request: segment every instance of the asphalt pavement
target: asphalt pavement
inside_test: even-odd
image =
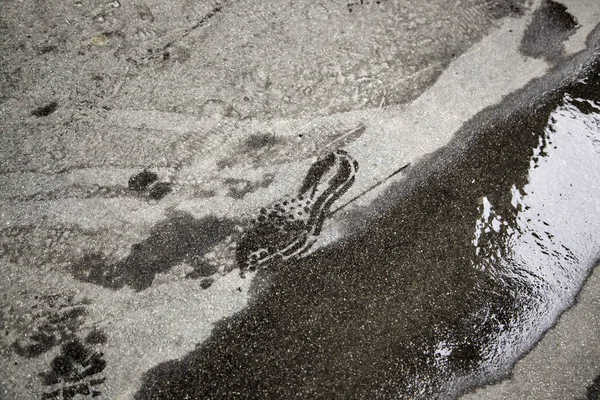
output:
[[[290,2],[214,1],[89,1],[57,2],[7,0],[0,5],[0,129],[0,293],[0,399],[376,398],[563,399],[600,399],[598,288],[600,177],[600,2],[507,0]]]

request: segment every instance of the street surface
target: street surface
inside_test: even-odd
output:
[[[415,0],[283,2],[221,1],[87,1],[59,2],[5,0],[0,7],[0,187],[0,393],[2,399],[366,398],[565,399],[600,399],[599,273],[591,274],[600,257],[600,3],[594,1],[461,0],[420,2]]]

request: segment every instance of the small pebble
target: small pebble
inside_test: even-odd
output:
[[[107,38],[103,35],[96,35],[98,36],[93,36],[91,39],[92,43],[97,46],[105,46],[108,42]]]

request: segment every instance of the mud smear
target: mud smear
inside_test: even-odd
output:
[[[539,9],[534,12],[532,21],[526,30],[521,42],[520,51],[524,55],[536,58],[544,58],[549,61],[555,61],[561,57],[564,53],[564,47],[563,42],[569,38],[576,30],[578,26],[577,20],[569,13],[564,5],[550,0],[545,0]]]
[[[530,85],[495,108],[484,111],[464,126],[454,142],[414,168],[410,180],[392,189],[376,207],[382,215],[361,231],[357,217],[357,234],[344,243],[322,249],[304,259],[280,264],[261,272],[271,288],[258,295],[250,307],[217,325],[208,341],[182,359],[165,363],[149,371],[135,399],[216,398],[452,398],[469,388],[503,377],[571,302],[598,256],[600,221],[591,217],[598,204],[600,153],[600,63],[596,60],[588,72],[572,67],[590,63],[582,56],[571,64]],[[587,105],[588,114],[579,109],[578,103]]]
[[[207,265],[204,271],[198,261],[211,247],[225,239],[234,229],[233,221],[219,219],[211,216],[196,220],[191,214],[173,211],[167,220],[156,225],[152,230],[148,239],[132,246],[130,255],[122,261],[110,265],[101,254],[88,254],[71,267],[71,271],[76,279],[110,288],[117,289],[126,285],[138,291],[143,290],[151,286],[156,274],[165,272],[179,263],[186,262],[195,269],[197,277],[208,276],[215,272]]]

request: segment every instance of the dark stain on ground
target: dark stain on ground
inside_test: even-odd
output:
[[[525,2],[522,0],[488,0],[487,2],[488,8],[493,18],[497,19],[506,17],[511,16],[518,16],[523,15],[525,8]]]
[[[107,364],[103,357],[103,353],[95,351],[93,347],[77,339],[75,339],[62,345],[60,354],[53,358],[50,364],[51,370],[39,374],[45,386],[51,386],[59,384],[63,387],[42,394],[41,399],[62,399],[66,400],[75,398],[77,395],[97,397],[103,394],[96,387],[106,381],[106,378],[102,377],[94,379],[89,378],[100,373],[105,369]]]
[[[210,287],[214,281],[213,279],[209,278],[202,280],[200,285],[202,289],[206,289]]]
[[[246,149],[250,151],[254,151],[265,148],[270,148],[278,143],[278,141],[274,134],[264,133],[255,134],[251,135],[244,141],[243,145]]]
[[[30,335],[29,340],[34,342],[23,347],[19,341],[13,342],[12,347],[13,351],[17,354],[22,357],[30,358],[37,357],[44,353],[48,351],[56,345],[56,337],[53,335],[43,331],[37,332]]]
[[[95,379],[88,379],[104,370],[106,363],[101,352],[96,351],[98,347],[107,343],[107,336],[101,329],[95,328],[88,330],[85,336],[84,320],[87,315],[86,307],[90,302],[85,299],[76,302],[73,295],[54,294],[35,297],[36,303],[32,306],[31,315],[32,322],[25,333],[17,340],[13,342],[12,349],[17,355],[27,358],[37,358],[59,346],[61,352],[50,361],[50,370],[38,374],[45,386],[54,386],[49,392],[42,393],[41,399],[73,399],[77,394],[98,396],[102,393],[97,389],[90,388],[104,382],[105,378]]]
[[[555,61],[564,55],[564,42],[574,33],[578,26],[576,19],[569,13],[564,5],[551,0],[545,0],[539,8],[533,13],[533,17],[531,22],[525,31],[520,47],[520,52],[524,55],[536,58],[544,58],[549,61]]]
[[[71,266],[71,271],[74,277],[81,280],[110,288],[117,289],[126,285],[138,291],[148,288],[152,283],[156,274],[165,272],[174,266],[182,262],[187,262],[196,270],[205,272],[199,276],[208,276],[216,271],[204,266],[200,261],[202,257],[211,247],[223,240],[234,231],[234,221],[219,219],[213,216],[197,219],[187,212],[173,211],[169,216],[167,220],[158,224],[152,228],[150,235],[146,240],[132,246],[130,254],[124,260],[111,264],[100,254],[88,254]]]
[[[137,174],[131,176],[128,181],[128,189],[135,191],[143,191],[147,189],[152,183],[156,182],[159,178],[157,174],[151,171],[145,169]]]
[[[159,182],[154,185],[150,189],[148,194],[148,198],[154,200],[160,200],[163,198],[172,191],[172,186],[170,183],[166,182]]]
[[[35,304],[32,308],[33,322],[28,333],[12,343],[12,348],[15,353],[21,357],[30,358],[38,357],[64,342],[70,340],[83,324],[83,320],[87,313],[84,304],[73,303],[73,296],[49,295],[38,298],[39,304]]]
[[[587,388],[586,395],[586,399],[589,400],[600,400],[600,373],[594,380]]]
[[[54,101],[53,101],[45,105],[37,108],[31,112],[31,115],[39,118],[40,117],[44,117],[48,116],[56,111],[58,107],[58,102]]]
[[[56,50],[57,50],[57,46],[53,45],[43,45],[39,50],[39,54],[45,54],[53,52]]]
[[[106,335],[103,331],[98,329],[93,329],[95,330],[90,331],[88,335],[86,336],[85,341],[86,343],[94,345],[97,344],[106,344],[107,340],[107,336]]]
[[[250,161],[253,164],[257,164],[261,158],[272,157],[276,151],[275,147],[285,142],[281,138],[277,138],[273,133],[256,133],[249,136],[243,140],[236,146],[235,153],[221,160],[217,161],[217,165],[219,169],[227,168],[239,163]]]
[[[249,193],[254,192],[260,188],[265,188],[269,186],[274,180],[274,175],[270,174],[266,174],[261,181],[253,182],[245,179],[227,178],[224,180],[224,184],[229,187],[228,188],[227,196],[237,199],[242,199]]]
[[[267,279],[271,289],[259,294],[248,308],[216,325],[210,338],[186,357],[156,366],[147,373],[136,399],[269,398],[433,398],[446,380],[471,373],[482,360],[481,350],[503,326],[507,326],[530,288],[508,278],[500,284],[474,265],[485,265],[488,255],[476,255],[473,249],[473,228],[480,215],[479,208],[481,196],[487,196],[501,215],[513,224],[517,212],[511,205],[510,187],[523,188],[527,181],[532,157],[542,137],[550,114],[561,101],[565,90],[585,98],[595,99],[600,92],[596,86],[558,84],[566,77],[573,83],[577,77],[557,73],[533,83],[523,90],[507,97],[500,106],[486,110],[465,124],[453,142],[413,168],[407,187],[393,187],[389,193],[405,194],[383,205],[380,217],[346,242],[322,249],[303,259],[272,266],[258,273]],[[451,352],[445,369],[431,362],[435,348],[441,341],[449,341]],[[428,380],[428,387],[413,385],[415,375]],[[562,89],[548,93],[548,85]],[[495,315],[495,322],[481,315]],[[532,94],[539,102],[531,105]],[[599,70],[596,63],[590,77]]]
[[[158,182],[159,176],[154,172],[144,169],[144,170],[130,177],[128,181],[128,188],[133,191],[142,193],[147,191],[147,198],[153,200],[161,200],[172,191],[172,184],[167,182]]]

